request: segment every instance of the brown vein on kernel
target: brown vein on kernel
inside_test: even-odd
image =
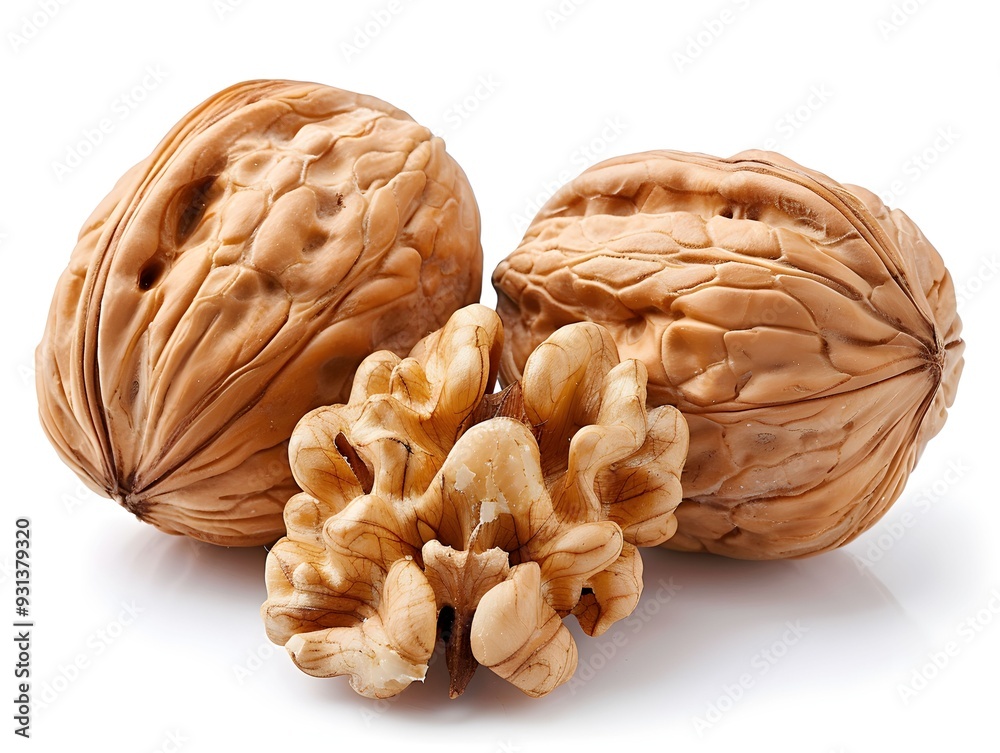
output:
[[[519,381],[515,381],[500,391],[485,395],[459,427],[458,434],[460,436],[473,426],[491,419],[501,417],[511,418],[519,421],[529,428],[536,441],[540,441],[542,427],[534,425],[525,410],[521,385]]]

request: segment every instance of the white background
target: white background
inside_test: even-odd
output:
[[[9,0],[0,11],[3,167],[0,176],[0,254],[3,260],[3,515],[0,519],[0,624],[12,625],[14,528],[19,515],[32,520],[32,739],[15,738],[13,640],[0,639],[0,733],[3,750],[67,751],[90,739],[110,751],[442,749],[496,752],[631,746],[648,737],[675,750],[845,751],[995,749],[1000,659],[1000,560],[996,482],[998,270],[997,202],[997,4],[971,1],[853,0],[825,4],[788,0],[637,3],[604,0],[494,3],[368,0],[350,3],[183,0],[162,4]],[[929,446],[900,501],[872,531],[838,551],[802,561],[755,563],[645,551],[647,588],[635,619],[600,639],[580,638],[580,680],[536,701],[482,669],[460,700],[447,699],[443,662],[390,704],[356,697],[344,680],[306,677],[266,641],[259,616],[265,550],[225,550],[161,534],[82,488],[47,443],[37,421],[32,365],[52,292],[83,221],[124,171],[147,154],[176,120],[210,94],[240,80],[269,77],[312,80],[379,96],[441,133],[472,182],[482,210],[486,274],[517,245],[532,213],[557,184],[601,158],[657,147],[726,155],[767,145],[810,167],[886,195],[913,218],[942,253],[957,282],[967,342],[966,368],[949,424]],[[105,118],[111,126],[95,146],[92,130]],[[487,280],[482,300],[496,302]]]

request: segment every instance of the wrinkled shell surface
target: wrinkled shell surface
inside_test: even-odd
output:
[[[499,316],[479,304],[458,311],[441,330],[420,342],[406,360],[387,352],[373,354],[360,366],[348,404],[317,409],[299,422],[291,441],[292,468],[303,491],[285,509],[288,534],[269,551],[266,572],[268,599],[261,609],[270,640],[285,646],[300,669],[317,676],[347,675],[357,693],[385,698],[424,678],[437,636],[439,615],[447,617],[446,654],[453,697],[461,693],[480,663],[531,696],[544,695],[571,677],[576,667],[576,645],[561,617],[574,613],[586,633],[596,636],[633,611],[642,589],[639,547],[659,545],[676,531],[674,511],[681,498],[680,474],[687,448],[687,428],[679,412],[667,406],[646,412],[644,366],[636,361],[620,361],[609,334],[597,325],[583,322],[556,332],[528,359],[522,384],[492,396],[502,339]]]
[[[745,152],[728,160],[663,150],[613,159],[593,167],[559,190],[539,212],[520,245],[492,274],[507,337],[500,380],[517,380],[529,353],[556,329],[573,321],[597,321],[610,330],[623,358],[639,358],[649,370],[649,403],[678,405],[690,425],[691,446],[683,477],[684,500],[677,512],[679,530],[666,546],[752,559],[803,556],[842,545],[873,524],[896,499],[927,440],[940,430],[956,392],[964,349],[952,282],[939,255],[905,213],[887,208],[870,191],[838,183],[772,152]]]
[[[296,421],[312,408],[346,399],[357,364],[372,351],[385,348],[403,354],[462,305],[478,300],[482,265],[478,210],[466,177],[439,140],[401,111],[377,99],[316,84],[284,81],[251,81],[215,94],[179,122],[149,157],[126,174],[85,224],[67,270],[60,278],[36,360],[41,422],[60,455],[91,487],[162,530],[227,545],[253,545],[273,541],[283,533],[282,507],[296,490],[287,461],[287,442]]]

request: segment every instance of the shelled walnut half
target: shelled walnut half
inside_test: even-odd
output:
[[[405,359],[380,351],[362,362],[348,403],[317,409],[301,419],[290,441],[291,467],[302,490],[285,508],[287,535],[270,550],[266,571],[268,598],[261,610],[270,640],[285,646],[300,669],[317,676],[349,675],[352,688],[367,697],[388,698],[424,676],[438,635],[445,640],[452,698],[461,693],[481,663],[531,696],[544,695],[573,676],[577,647],[562,618],[573,613],[587,634],[596,636],[633,610],[640,596],[642,567],[637,547],[659,545],[676,531],[674,511],[681,498],[680,476],[688,445],[687,425],[674,407],[646,410],[646,368],[636,360],[621,361],[608,332],[594,323],[577,324],[555,332],[527,360],[522,381],[492,395],[503,339],[499,317],[485,306],[473,305],[456,312],[443,329],[422,340]]]

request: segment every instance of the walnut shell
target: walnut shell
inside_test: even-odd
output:
[[[443,142],[405,113],[378,99],[316,84],[287,81],[249,81],[214,95],[181,119],[147,159],[127,172],[87,221],[54,296],[44,336],[35,356],[42,426],[65,462],[91,487],[162,530],[225,545],[255,545],[275,540],[283,533],[282,506],[296,490],[287,459],[288,440],[296,421],[312,408],[347,399],[356,367],[378,348],[403,353],[461,306],[479,299],[482,264],[478,208],[464,173],[445,151]]]
[[[775,153],[752,151],[727,159],[667,150],[610,159],[588,170],[562,188],[542,207],[516,250],[492,274],[508,339],[499,373],[503,381],[517,381],[528,354],[553,331],[570,322],[590,320],[609,328],[623,357],[640,359],[649,371],[649,402],[679,406],[688,421],[692,443],[683,476],[684,499],[677,512],[679,530],[666,546],[754,559],[802,556],[841,546],[872,525],[898,496],[927,441],[941,429],[957,388],[964,346],[952,282],[938,253],[903,212],[886,208],[872,192],[838,183]]]
[[[620,361],[611,336],[596,324],[580,323],[557,331],[529,357],[523,382],[491,395],[503,338],[498,315],[477,304],[459,310],[442,329],[419,343],[405,360],[390,353],[374,353],[359,368],[349,402],[314,410],[299,422],[291,441],[292,467],[303,490],[285,508],[288,535],[269,550],[266,571],[268,598],[261,610],[270,639],[285,647],[300,669],[317,676],[348,675],[356,692],[378,698],[393,696],[426,673],[439,625],[445,639],[452,698],[461,693],[480,663],[533,697],[543,695],[569,679],[576,668],[576,644],[561,618],[574,613],[586,634],[597,635],[632,612],[640,596],[642,567],[637,547],[659,545],[676,531],[674,511],[681,498],[680,475],[687,449],[688,431],[679,411],[668,406],[646,411],[644,366],[636,361]]]

